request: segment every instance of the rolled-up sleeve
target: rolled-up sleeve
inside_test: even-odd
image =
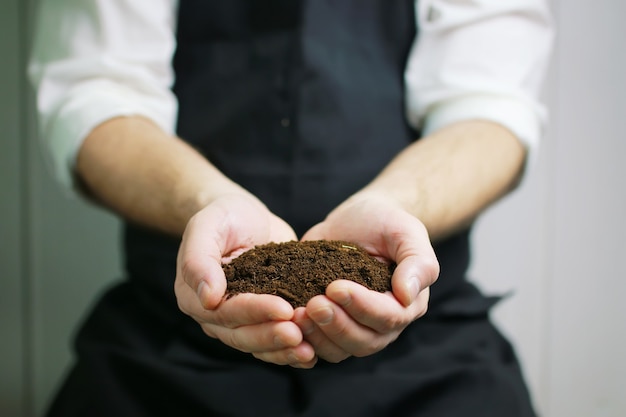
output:
[[[553,40],[553,24],[549,8],[545,0],[421,0],[416,2],[419,35],[411,50],[405,72],[407,118],[412,125],[427,134],[452,123],[465,120],[478,119],[493,121],[507,128],[532,152],[538,146],[547,118],[547,110],[540,100]]]
[[[40,134],[46,154],[59,181],[70,188],[74,184],[73,171],[77,154],[83,140],[99,124],[115,116],[140,115],[150,119],[171,134],[175,130],[177,103],[171,89],[173,78],[171,62],[175,47],[175,13],[177,2],[170,0],[92,0],[88,1],[66,0],[44,0],[40,3],[29,67],[29,76],[36,92],[37,111]]]

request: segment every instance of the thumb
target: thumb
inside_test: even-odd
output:
[[[208,310],[216,308],[222,300],[226,290],[226,279],[220,262],[211,257],[206,257],[201,253],[188,253],[182,255],[180,273],[184,282],[195,292],[202,307]]]
[[[196,294],[203,308],[212,309],[218,306],[226,291],[226,279],[221,265],[222,257],[222,250],[216,236],[212,233],[206,233],[206,229],[197,225],[198,219],[192,217],[185,231],[179,250],[177,258],[177,274]]]
[[[420,292],[428,288],[437,280],[439,273],[439,264],[434,254],[412,255],[405,258],[400,261],[397,266],[392,277],[392,290],[397,299],[406,307],[413,303],[417,298]]]

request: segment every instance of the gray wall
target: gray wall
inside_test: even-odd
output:
[[[22,306],[24,286],[21,281],[25,274],[25,267],[22,255],[25,240],[23,236],[25,228],[21,192],[24,188],[23,155],[21,113],[23,103],[20,85],[20,53],[19,42],[22,22],[18,17],[17,1],[2,6],[0,17],[0,51],[4,59],[4,65],[0,65],[0,239],[0,341],[0,410],[0,414],[18,415],[22,409],[24,388],[27,380],[23,372],[27,356],[25,350],[27,343],[25,328],[25,312]]]
[[[545,93],[553,120],[535,166],[518,191],[491,209],[479,222],[473,236],[476,245],[472,276],[487,292],[515,291],[494,310],[494,318],[517,346],[537,404],[544,416],[598,417],[626,415],[626,360],[622,359],[626,348],[625,304],[621,298],[626,292],[626,267],[619,257],[625,254],[626,212],[625,166],[626,142],[621,136],[626,115],[626,27],[620,24],[626,13],[626,4],[620,0],[562,0],[553,2],[559,31],[550,81]],[[0,52],[4,59],[0,69],[0,355],[0,416],[38,416],[71,360],[70,339],[84,312],[106,285],[122,276],[117,249],[118,223],[112,216],[64,194],[49,176],[39,150],[32,115],[25,111],[33,104],[22,70],[28,43],[32,0],[0,0]]]
[[[626,3],[620,0],[562,0],[553,2],[558,34],[551,75],[546,92],[552,121],[536,167],[520,189],[484,216],[474,234],[476,259],[473,268],[473,277],[487,289],[493,291],[515,290],[515,295],[495,310],[494,317],[517,344],[537,402],[545,416],[614,417],[626,415],[626,361],[623,356],[626,351],[626,305],[623,300],[626,290],[626,242],[626,181],[626,142],[623,136],[626,111]]]
[[[118,222],[111,216],[63,193],[51,177],[47,169],[37,141],[34,117],[28,110],[32,108],[33,98],[23,70],[29,44],[34,2],[22,0],[0,0],[0,52],[4,59],[0,71],[0,341],[0,417],[39,415],[71,359],[70,340],[81,315],[104,286],[121,276],[117,246]]]

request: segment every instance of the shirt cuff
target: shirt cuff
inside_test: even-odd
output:
[[[534,160],[543,132],[543,128],[547,114],[545,107],[530,104],[518,99],[495,95],[480,94],[476,95],[470,95],[449,99],[435,106],[428,112],[422,125],[422,134],[426,135],[453,123],[469,120],[485,120],[499,124],[511,131],[526,148],[528,155],[527,160]]]
[[[49,121],[49,126],[42,126],[42,130],[48,133],[43,135],[49,156],[48,161],[59,182],[68,189],[76,189],[74,173],[77,155],[83,141],[95,127],[108,120],[116,117],[131,116],[142,116],[151,120],[169,134],[174,134],[175,128],[175,115],[176,102],[170,97],[148,97],[124,86],[109,82],[104,81],[95,83],[107,85],[93,85],[88,88],[81,88],[79,92],[74,94],[63,104]]]

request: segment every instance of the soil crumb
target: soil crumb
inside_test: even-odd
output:
[[[374,291],[383,292],[391,290],[391,277],[396,264],[385,264],[367,253],[363,248],[351,242],[327,240],[299,241],[259,245],[247,251],[223,266],[227,281],[227,297],[242,293],[272,294],[280,296],[289,302],[294,308],[305,305],[313,296],[324,293],[328,284],[335,280],[341,279],[352,280]]]

